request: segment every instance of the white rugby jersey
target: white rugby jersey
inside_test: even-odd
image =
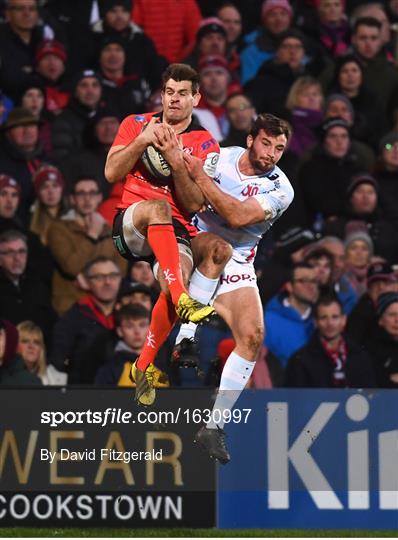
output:
[[[241,173],[238,168],[238,162],[245,149],[238,147],[228,147],[221,150],[214,180],[222,191],[239,200],[243,201],[250,197],[257,198],[262,205],[265,198],[272,212],[272,217],[261,222],[236,229],[231,228],[219,214],[209,205],[207,210],[196,215],[193,222],[200,231],[215,233],[230,243],[234,250],[233,259],[239,262],[248,262],[254,260],[258,244],[262,237],[289,206],[294,196],[294,191],[288,179],[281,169],[276,166],[270,171],[261,175],[247,176]]]

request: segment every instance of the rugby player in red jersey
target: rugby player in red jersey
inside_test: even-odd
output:
[[[192,119],[192,110],[200,101],[198,73],[186,64],[171,64],[163,75],[162,112],[130,115],[122,122],[107,158],[105,174],[109,182],[113,183],[125,178],[123,193],[113,228],[113,240],[120,254],[125,258],[147,256],[153,253],[159,264],[160,270],[157,275],[161,285],[162,291],[152,313],[152,318],[145,345],[137,361],[132,365],[131,378],[136,384],[136,399],[140,404],[151,405],[155,399],[154,387],[156,374],[153,363],[157,352],[176,322],[177,315],[184,321],[196,323],[206,320],[215,313],[213,308],[189,297],[184,282],[188,280],[193,264],[191,242],[194,246],[195,265],[199,271],[199,288],[215,287],[222,269],[233,252],[228,244],[211,233],[196,237],[196,229],[191,223],[191,215],[202,207],[204,200],[201,190],[192,183],[186,168],[183,157],[184,152],[200,158],[207,175],[213,176],[219,155],[219,147],[213,136]],[[161,151],[171,170],[171,177],[160,180],[149,172],[140,157],[150,144]]]

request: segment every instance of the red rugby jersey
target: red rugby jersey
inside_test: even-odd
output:
[[[191,216],[180,204],[176,196],[172,178],[161,182],[151,174],[140,159],[126,176],[121,201],[116,208],[123,209],[138,201],[159,199],[166,200],[171,204],[172,216],[182,223],[192,235],[196,235],[196,229],[191,223]],[[212,135],[193,119],[187,129],[178,136],[182,139],[184,151],[202,159],[207,173],[211,175],[211,170],[215,169],[220,150],[219,145]],[[144,114],[134,114],[125,118],[121,124],[112,146],[126,146],[134,140],[154,115],[162,119],[162,113],[146,113]]]

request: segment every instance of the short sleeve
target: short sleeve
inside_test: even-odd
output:
[[[141,131],[143,124],[135,121],[133,116],[127,116],[122,122],[119,127],[118,131],[114,140],[112,146],[128,146],[137,136]]]

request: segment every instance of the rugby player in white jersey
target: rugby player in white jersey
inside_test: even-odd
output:
[[[292,202],[294,194],[292,186],[283,171],[276,165],[282,156],[291,133],[291,128],[287,122],[270,114],[263,114],[258,116],[247,139],[247,148],[235,147],[222,148],[214,179],[205,174],[200,160],[185,153],[184,158],[190,177],[201,190],[207,202],[206,210],[195,215],[195,224],[200,231],[216,233],[233,246],[233,254],[220,278],[214,297],[214,307],[230,327],[236,344],[235,348],[228,358],[224,367],[212,416],[196,435],[196,440],[215,458],[226,464],[230,458],[225,442],[224,423],[249,379],[254,368],[256,358],[264,338],[263,312],[253,263],[259,241]],[[196,327],[191,323],[182,327],[176,341],[177,358],[182,344],[193,339]],[[188,290],[195,299],[196,288],[195,284]],[[208,303],[212,297],[204,298],[202,289],[201,301]]]

